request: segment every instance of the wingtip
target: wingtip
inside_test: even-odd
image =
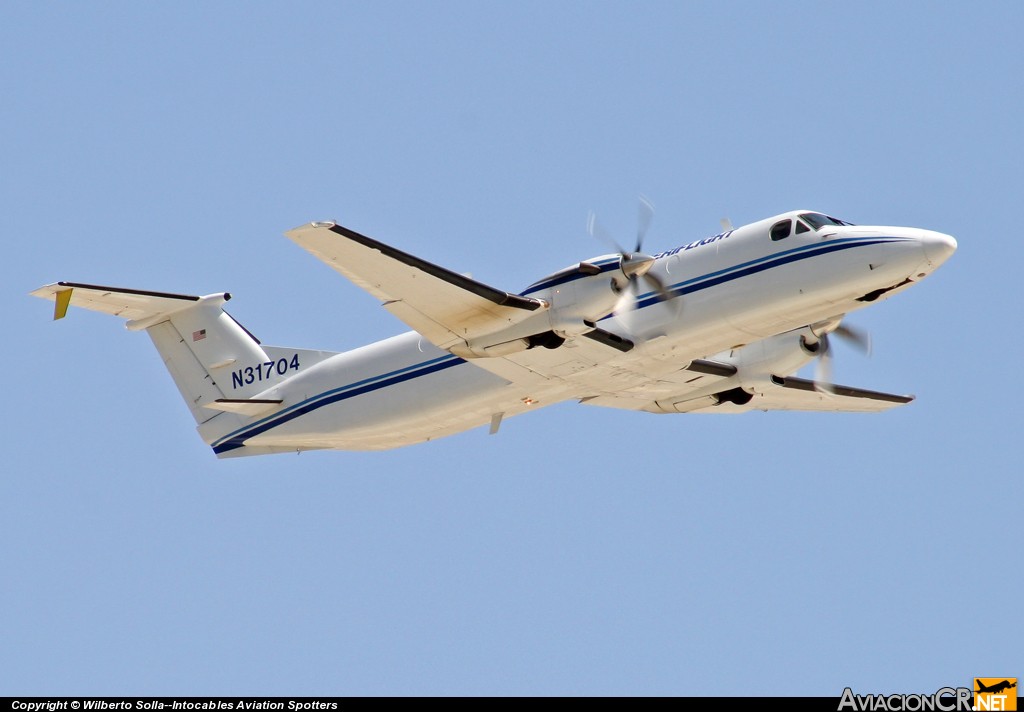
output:
[[[29,295],[44,299],[49,299],[54,301],[54,311],[53,320],[59,320],[66,316],[72,298],[73,286],[65,282],[58,282],[45,285],[29,292]]]
[[[293,228],[284,232],[284,235],[290,239],[295,239],[303,233],[313,230],[324,229],[331,229],[338,224],[334,221],[312,221]]]

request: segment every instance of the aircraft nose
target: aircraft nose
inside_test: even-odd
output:
[[[921,230],[921,243],[927,259],[933,264],[937,266],[945,261],[954,253],[957,248],[957,242],[955,238],[949,235],[933,231]]]

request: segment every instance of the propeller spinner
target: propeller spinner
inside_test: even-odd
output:
[[[638,284],[641,279],[647,282],[657,295],[657,301],[665,301],[675,296],[656,275],[649,273],[657,259],[643,252],[642,248],[645,237],[653,218],[654,206],[650,200],[642,195],[639,197],[636,244],[632,251],[625,250],[598,221],[593,211],[589,213],[587,229],[590,235],[604,242],[614,249],[620,255],[620,269],[626,280],[626,284],[612,312],[617,315],[627,312],[634,307],[639,289]]]

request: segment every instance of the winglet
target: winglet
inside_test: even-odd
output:
[[[73,288],[68,288],[59,290],[55,294],[54,320],[58,320],[65,317],[69,307],[72,295]]]

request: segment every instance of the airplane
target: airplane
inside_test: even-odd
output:
[[[990,686],[984,685],[980,680],[976,680],[978,688],[975,692],[979,693],[988,693],[997,694],[1016,687],[1016,683],[1015,681],[1011,683],[1007,678]]]
[[[918,228],[856,225],[809,210],[791,211],[736,228],[723,219],[721,232],[651,256],[641,249],[652,211],[643,199],[635,249],[623,249],[592,219],[590,233],[613,243],[616,250],[557,270],[518,292],[506,292],[412,255],[332,221],[311,222],[284,235],[370,294],[412,331],[342,353],[265,345],[224,310],[229,292],[197,296],[67,282],[45,285],[30,294],[54,301],[54,319],[64,318],[70,305],[123,317],[129,330],[147,331],[195,420],[199,435],[219,458],[325,449],[381,450],[430,441],[481,426],[495,434],[505,418],[571,399],[587,405],[653,413],[737,413],[755,410],[878,412],[911,402],[913,397],[830,383],[830,333],[866,347],[865,336],[841,322],[847,314],[885,300],[921,281],[952,255],[958,244],[950,235]],[[815,380],[792,375],[816,358],[820,366]]]

